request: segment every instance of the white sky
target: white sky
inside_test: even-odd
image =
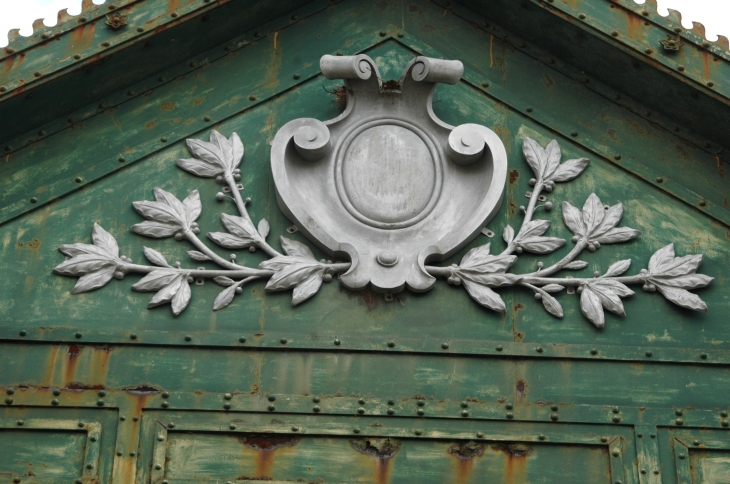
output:
[[[71,15],[76,15],[80,12],[81,0],[0,0],[0,48],[7,45],[7,32],[13,28],[20,28],[21,35],[30,35],[32,31],[31,24],[35,19],[44,18],[47,26],[52,26],[56,24],[57,12],[66,7]],[[658,0],[660,14],[667,15],[667,7],[680,11],[683,15],[683,26],[690,29],[692,20],[705,24],[708,40],[716,40],[717,33],[730,37],[730,0]],[[93,0],[98,4],[104,3],[104,0]],[[604,2],[607,0],[590,0],[598,2]],[[644,0],[640,0],[636,3],[644,3]]]

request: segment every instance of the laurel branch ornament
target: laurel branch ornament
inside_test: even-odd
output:
[[[79,278],[71,294],[87,292],[103,287],[113,278],[121,279],[132,272],[146,275],[132,286],[134,291],[155,292],[147,308],[169,304],[177,317],[188,305],[192,295],[190,285],[196,278],[211,279],[224,288],[213,302],[213,311],[229,306],[245,284],[257,280],[267,280],[265,289],[269,291],[293,290],[292,305],[296,306],[314,296],[322,285],[350,268],[350,262],[318,261],[308,246],[280,236],[281,253],[266,242],[271,229],[264,218],[255,225],[248,214],[237,183],[241,178],[239,166],[244,156],[243,143],[235,132],[228,139],[213,129],[208,142],[188,138],[187,145],[194,158],[177,160],[177,166],[196,176],[213,178],[226,188],[215,196],[219,202],[232,198],[239,215],[221,214],[221,222],[226,231],[208,233],[207,237],[220,247],[232,250],[259,249],[271,257],[254,269],[237,264],[235,254],[228,259],[219,255],[199,238],[200,228],[196,222],[203,209],[197,189],[182,200],[162,189],[154,189],[155,200],[134,202],[132,207],[147,220],[131,226],[132,232],[152,238],[173,237],[194,247],[187,254],[195,261],[208,261],[217,264],[221,269],[191,269],[170,265],[162,253],[144,246],[143,252],[150,265],[136,264],[128,257],[120,255],[117,241],[96,222],[92,230],[92,245],[80,243],[59,246],[59,250],[68,258],[54,269],[55,274]],[[545,236],[551,222],[533,218],[537,208],[552,210],[552,203],[540,194],[550,193],[556,185],[578,177],[590,164],[586,157],[561,162],[561,150],[555,139],[544,148],[528,137],[523,140],[523,155],[535,175],[529,182],[534,187],[519,231],[507,225],[502,233],[507,248],[499,254],[490,254],[490,243],[471,249],[459,263],[448,266],[424,266],[429,275],[444,278],[451,284],[464,286],[470,296],[482,306],[498,312],[506,311],[504,302],[495,287],[521,286],[531,291],[552,316],[563,318],[563,309],[555,294],[572,289],[579,293],[581,312],[598,329],[605,325],[605,310],[625,317],[622,299],[634,295],[628,285],[641,285],[645,292],[659,292],[672,303],[687,309],[707,311],[706,303],[688,290],[708,286],[714,278],[697,273],[703,255],[675,256],[672,243],[654,252],[646,268],[635,275],[624,275],[632,264],[630,259],[615,262],[603,274],[595,273],[593,278],[555,277],[559,271],[584,269],[588,263],[577,259],[584,250],[595,251],[605,245],[628,241],[640,235],[639,230],[618,226],[623,213],[623,205],[604,206],[596,194],[592,192],[581,209],[562,201],[563,222],[572,233],[573,249],[559,261],[530,273],[516,274],[507,272],[521,253],[548,254],[566,245],[565,239]]]

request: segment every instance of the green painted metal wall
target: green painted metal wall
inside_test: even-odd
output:
[[[237,482],[261,478],[285,482],[613,482],[727,482],[730,474],[730,327],[727,323],[730,234],[723,146],[705,145],[693,125],[654,113],[600,79],[585,80],[573,65],[499,27],[500,18],[485,19],[461,6],[417,1],[352,2],[313,2],[154,76],[133,80],[99,109],[97,100],[84,118],[65,127],[48,118],[49,134],[25,147],[9,150],[0,169],[0,386],[6,392],[0,414],[0,482]],[[267,218],[275,237],[282,235],[307,243],[301,234],[285,234],[291,223],[278,210],[269,163],[269,143],[280,126],[297,117],[331,118],[343,107],[335,95],[339,82],[323,79],[317,63],[322,54],[370,54],[385,79],[397,78],[414,54],[462,60],[465,78],[456,86],[439,86],[433,111],[452,126],[476,121],[499,134],[510,158],[506,200],[488,227],[499,234],[505,225],[519,226],[531,171],[520,153],[524,137],[559,140],[565,158],[589,157],[592,165],[574,182],[559,185],[549,196],[557,208],[539,216],[552,221],[550,235],[569,239],[557,202],[581,203],[594,191],[605,204],[624,203],[623,225],[642,230],[640,238],[581,256],[589,264],[580,275],[603,271],[616,260],[633,259],[630,273],[638,273],[655,251],[673,241],[677,255],[705,254],[701,271],[716,280],[698,293],[709,307],[709,313],[686,312],[653,293],[640,292],[624,301],[627,317],[608,315],[605,329],[596,329],[581,316],[578,295],[559,295],[566,317],[552,319],[528,290],[498,289],[508,308],[500,315],[475,304],[461,287],[439,284],[427,294],[399,293],[389,300],[371,291],[350,292],[333,280],[301,307],[290,307],[291,293],[265,293],[262,283],[249,284],[227,309],[213,313],[211,304],[222,288],[211,281],[192,287],[193,299],[181,316],[173,317],[168,306],[146,310],[149,295],[129,291],[138,276],[130,275],[90,294],[70,295],[76,281],[50,273],[63,259],[59,244],[90,241],[91,226],[97,221],[119,241],[120,253],[140,262],[145,245],[188,267],[207,266],[186,257],[190,246],[170,239],[152,240],[132,234],[128,228],[141,220],[130,204],[151,198],[155,186],[181,197],[198,188],[203,204],[201,231],[220,231],[219,213],[235,211],[232,204],[215,202],[220,186],[181,171],[174,160],[189,157],[184,138],[207,138],[210,129],[239,134],[247,150],[241,168],[251,219]],[[521,256],[513,271],[522,272],[563,257],[569,246],[550,256]],[[255,267],[265,256],[242,250],[237,259]],[[501,251],[505,243],[497,236],[490,242]],[[490,241],[482,234],[470,247]]]

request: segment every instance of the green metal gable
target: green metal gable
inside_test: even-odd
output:
[[[729,78],[726,40],[706,45],[700,28],[680,33],[684,44],[677,53],[664,52],[660,43],[678,24],[677,17],[661,18],[652,6],[623,1],[520,2],[318,1],[302,4],[149,0],[87,5],[81,15],[12,42],[0,58],[0,145],[5,150],[0,168],[0,389],[0,482],[226,483],[268,479],[277,482],[608,482],[726,482],[730,449],[730,328],[727,324],[730,217],[726,180]],[[222,288],[210,280],[192,289],[190,306],[176,318],[167,306],[147,310],[150,295],[129,291],[140,276],[129,275],[94,292],[71,295],[76,279],[51,274],[64,257],[56,248],[66,243],[88,242],[95,221],[119,241],[120,253],[141,263],[143,245],[188,268],[217,266],[188,258],[189,243],[142,238],[128,229],[142,220],[131,202],[150,199],[156,186],[181,198],[199,189],[203,210],[198,222],[203,232],[221,230],[220,213],[234,211],[231,203],[215,201],[220,185],[179,170],[174,161],[191,156],[184,139],[207,139],[211,130],[239,134],[245,147],[241,182],[252,220],[268,219],[274,247],[280,234],[313,247],[279,210],[271,173],[269,144],[280,127],[295,118],[333,119],[342,111],[341,82],[324,79],[318,67],[322,54],[370,55],[385,79],[397,79],[414,55],[463,61],[463,81],[437,89],[432,109],[447,124],[480,123],[496,131],[507,149],[509,168],[505,199],[488,227],[496,236],[481,236],[444,265],[459,262],[468,249],[491,242],[495,253],[507,246],[500,236],[505,225],[519,227],[532,173],[522,154],[523,138],[560,142],[564,159],[588,157],[591,166],[577,179],[547,194],[556,207],[538,214],[552,223],[548,235],[571,240],[559,207],[561,200],[579,206],[594,191],[605,205],[624,204],[623,225],[641,230],[640,238],[583,254],[587,268],[560,274],[586,278],[620,260],[632,259],[628,274],[638,274],[657,250],[673,242],[677,255],[704,254],[701,272],[715,278],[710,286],[696,291],[709,308],[707,313],[680,309],[656,293],[638,291],[624,300],[625,318],[606,313],[606,328],[597,329],[582,317],[578,295],[558,294],[565,316],[553,319],[525,288],[496,289],[508,307],[503,315],[478,306],[461,287],[439,284],[426,294],[351,292],[333,280],[309,301],[293,309],[290,292],[265,292],[263,281],[246,285],[225,310],[211,308]],[[570,250],[571,243],[553,254],[521,256],[513,269],[518,274],[558,260]],[[266,255],[237,250],[237,262],[256,268]],[[103,23],[116,10],[127,17],[128,26],[113,30]]]

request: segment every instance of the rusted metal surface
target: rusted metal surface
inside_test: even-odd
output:
[[[725,79],[725,58],[714,45],[702,47],[698,32],[680,32],[683,44],[675,55],[664,51],[660,44],[673,25],[629,2],[506,2],[471,4],[484,18],[458,4],[344,1],[282,6],[288,14],[268,25],[257,25],[268,15],[218,17],[253,6],[243,3],[146,1],[136,4],[161,18],[189,4],[212,15],[168,17],[170,28],[138,34],[155,44],[137,51],[133,41],[83,74],[98,80],[125,63],[115,55],[141,60],[109,95],[90,89],[83,109],[68,113],[53,100],[89,86],[65,76],[32,80],[22,95],[0,102],[3,113],[20,113],[34,102],[45,105],[15,138],[14,124],[1,134],[11,142],[0,145],[0,269],[0,481],[146,483],[254,481],[399,483],[554,482],[674,483],[723,479],[729,450],[730,330],[726,320],[730,252],[725,180],[728,162],[719,118],[726,106],[719,89],[699,88],[689,75]],[[648,259],[664,240],[680,240],[678,254],[706,253],[703,270],[717,279],[702,295],[711,311],[696,318],[651,297],[626,299],[628,319],[613,317],[604,331],[575,323],[581,316],[576,296],[560,295],[567,321],[556,323],[526,308],[534,304],[518,291],[498,289],[508,308],[504,316],[483,311],[460,290],[446,286],[426,295],[400,294],[388,298],[370,291],[355,292],[327,284],[312,303],[291,311],[289,295],[267,294],[259,284],[239,295],[226,313],[208,313],[218,291],[211,283],[195,289],[195,304],[175,320],[166,311],[144,310],[145,296],[128,292],[133,281],[113,281],[104,291],[70,298],[71,282],[49,273],[63,258],[54,248],[70,240],[88,242],[88,224],[115,220],[108,228],[125,254],[139,261],[143,249],[128,229],[141,219],[128,208],[132,201],[149,198],[153,186],[192,191],[173,163],[187,155],[181,139],[207,136],[210,130],[242,133],[246,147],[244,187],[254,202],[246,208],[281,233],[292,224],[279,213],[270,183],[269,142],[279,126],[301,116],[329,119],[340,114],[338,82],[322,80],[316,63],[321,54],[369,53],[386,79],[395,79],[414,54],[463,59],[466,81],[435,94],[433,108],[440,118],[455,125],[473,118],[493,128],[507,148],[509,163],[505,199],[496,222],[515,225],[532,176],[520,153],[521,138],[559,139],[567,157],[590,157],[591,168],[578,183],[556,189],[555,198],[573,201],[607,185],[604,203],[627,202],[626,225],[642,230],[641,242],[621,249],[621,259]],[[58,35],[102,57],[101,35],[119,35],[137,28],[133,14],[117,32],[104,25],[106,13],[100,5],[98,18]],[[8,73],[33,73],[33,52],[54,52],[65,40],[42,42],[6,59]],[[220,230],[215,184],[202,189],[201,229]],[[604,269],[617,255],[599,250],[588,255],[584,278]],[[141,53],[174,53],[180,66],[161,71]],[[186,261],[188,248],[161,240],[156,247],[172,261]],[[705,51],[685,64],[688,79],[666,72],[666,61]],[[655,42],[651,56],[619,47],[625,36],[633,42]],[[557,236],[569,239],[556,208],[545,214]],[[236,261],[255,267],[264,256],[244,251]],[[503,250],[497,235],[474,242]],[[643,85],[627,89],[637,72]],[[588,7],[606,10],[602,16],[589,15]],[[619,38],[603,31],[613,23]]]

